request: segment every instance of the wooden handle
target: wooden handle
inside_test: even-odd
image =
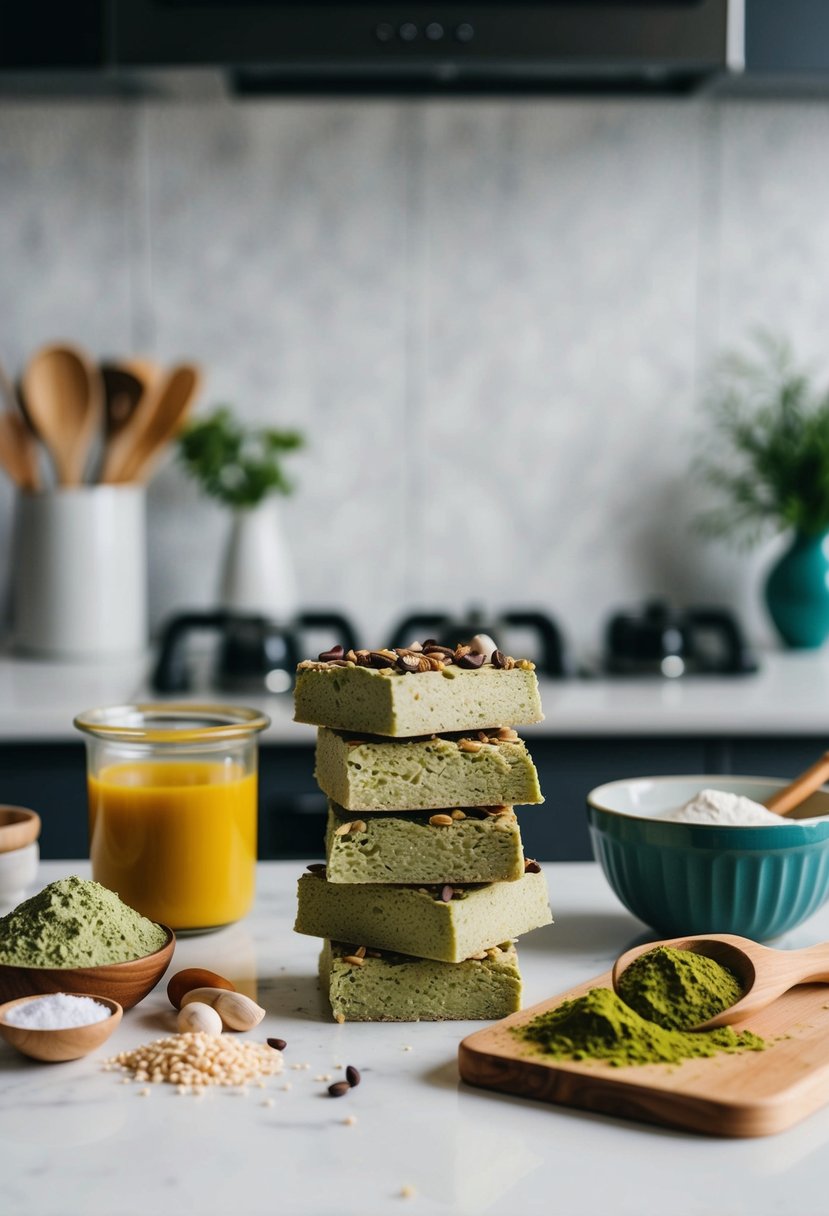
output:
[[[781,816],[785,816],[795,809],[822,785],[829,780],[829,752],[825,752],[823,756],[808,769],[797,777],[789,784],[765,800],[764,804],[767,809]]]

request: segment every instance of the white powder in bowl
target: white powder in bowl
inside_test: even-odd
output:
[[[682,806],[665,813],[664,819],[677,822],[731,826],[758,826],[786,824],[792,822],[770,811],[759,803],[745,796],[713,789],[704,789]]]
[[[111,1016],[111,1009],[90,997],[58,993],[44,996],[13,1007],[6,1012],[4,1020],[7,1024],[28,1029],[47,1030],[67,1029],[97,1023]]]

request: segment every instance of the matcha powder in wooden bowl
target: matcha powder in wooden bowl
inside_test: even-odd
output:
[[[0,920],[0,965],[52,968],[92,967],[135,960],[152,953],[164,946],[168,938],[165,930],[122,902],[115,893],[95,882],[72,876],[52,883]]]

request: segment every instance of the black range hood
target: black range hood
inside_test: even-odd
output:
[[[237,93],[405,93],[685,91],[723,73],[743,69],[744,0],[473,0],[469,3],[384,0],[358,4],[340,0],[113,0],[19,0],[0,9],[0,72],[31,73],[78,71],[129,87],[147,73],[152,79],[176,69],[221,71]]]
[[[229,85],[237,93],[463,94],[468,93],[678,92],[704,86],[722,93],[826,93],[829,85],[829,0],[468,0],[373,0],[368,4],[344,0],[6,0],[0,4],[0,93],[223,93]]]

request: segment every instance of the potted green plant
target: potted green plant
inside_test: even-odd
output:
[[[785,643],[794,647],[817,647],[829,636],[829,392],[817,389],[809,375],[797,366],[788,343],[761,333],[757,339],[757,352],[751,355],[729,354],[719,364],[707,407],[713,428],[697,466],[704,480],[720,500],[699,518],[708,535],[731,537],[753,544],[769,531],[791,533],[790,544],[768,574],[764,593],[768,610]]]
[[[247,427],[236,420],[228,406],[219,407],[209,415],[189,424],[177,438],[178,462],[206,494],[232,510],[233,518],[220,580],[220,601],[223,606],[241,612],[259,613],[278,619],[290,618],[297,609],[297,591],[291,551],[282,529],[276,499],[291,493],[294,487],[283,469],[283,457],[303,446],[304,438],[298,431]]]

